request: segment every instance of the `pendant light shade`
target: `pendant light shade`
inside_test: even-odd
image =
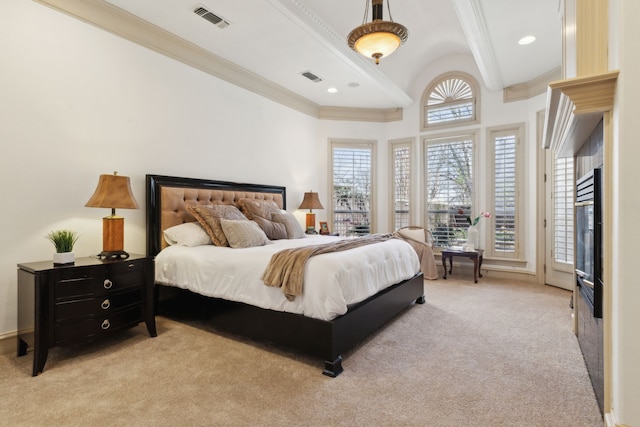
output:
[[[349,47],[366,57],[375,59],[376,64],[379,64],[380,58],[389,56],[402,44],[408,39],[408,31],[406,27],[391,20],[387,21],[383,21],[383,0],[372,0],[372,22],[365,24],[368,12],[368,0],[365,10],[365,17],[362,25],[351,31],[348,37],[348,41]]]

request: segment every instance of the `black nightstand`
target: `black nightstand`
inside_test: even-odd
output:
[[[144,321],[150,336],[156,337],[156,330],[154,312],[154,263],[151,257],[133,254],[126,260],[102,260],[96,257],[77,258],[74,265],[53,266],[52,261],[18,264],[18,356],[24,356],[29,346],[34,350],[33,377],[42,372],[48,355],[48,349],[60,345],[69,345],[94,341],[135,326]]]

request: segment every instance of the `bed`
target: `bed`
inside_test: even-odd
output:
[[[174,226],[195,221],[187,206],[237,205],[239,200],[255,199],[272,202],[285,212],[286,206],[286,187],[155,175],[146,175],[147,254],[156,258],[156,308],[160,315],[179,300],[174,295],[187,294],[191,301],[215,301],[219,303],[210,319],[214,328],[256,340],[268,342],[324,360],[323,374],[334,378],[343,371],[342,362],[344,354],[352,350],[388,322],[415,303],[425,303],[423,277],[404,251],[407,244],[395,239],[336,254],[325,254],[310,258],[305,267],[304,294],[289,300],[277,289],[259,284],[260,277],[249,276],[244,270],[246,286],[254,289],[248,298],[249,292],[237,291],[238,285],[226,286],[237,292],[235,296],[207,290],[207,282],[226,284],[221,278],[239,274],[227,273],[196,274],[196,265],[185,264],[198,252],[206,264],[216,260],[225,265],[240,259],[247,264],[246,270],[264,270],[265,256],[262,252],[273,253],[287,247],[328,242],[338,238],[322,236],[275,240],[262,247],[243,249],[219,248],[212,244],[189,248],[168,245],[163,233]],[[332,257],[339,257],[343,263],[345,252],[371,259],[395,257],[403,263],[413,264],[396,268],[389,265],[380,267],[385,275],[344,276],[350,280],[361,282],[357,288],[369,290],[350,293],[335,304],[315,303],[312,295],[347,285],[329,283],[322,274]],[[203,283],[196,284],[196,276],[204,276]],[[385,255],[376,254],[383,250]]]

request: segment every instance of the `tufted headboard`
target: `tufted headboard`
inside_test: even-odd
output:
[[[205,205],[225,204],[237,206],[237,201],[244,198],[251,198],[275,201],[281,209],[286,209],[286,188],[279,186],[237,183],[222,181],[154,175],[146,175],[147,256],[154,256],[167,245],[163,236],[163,231],[172,226],[196,220],[186,210],[186,204]]]

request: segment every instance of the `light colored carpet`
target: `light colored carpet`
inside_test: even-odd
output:
[[[31,378],[32,357],[0,356],[0,426],[418,426],[602,426],[602,421],[572,326],[568,292],[551,287],[483,279],[477,285],[468,280],[425,281],[427,304],[413,306],[344,359],[344,373],[334,379],[321,375],[322,361],[303,357],[265,345],[211,332],[205,325],[180,323],[163,317],[157,317],[158,337],[149,339],[144,325],[130,330],[109,342],[75,348],[52,348],[43,374]]]

